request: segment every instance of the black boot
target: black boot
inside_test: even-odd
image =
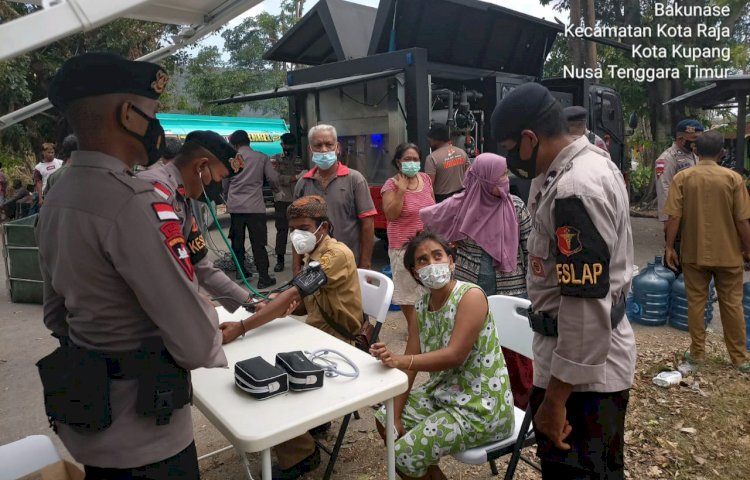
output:
[[[259,274],[259,279],[257,285],[258,290],[267,288],[276,284],[276,279],[267,274],[263,275]]]
[[[274,267],[274,272],[282,272],[284,269],[284,255],[277,255],[277,262],[275,266]]]

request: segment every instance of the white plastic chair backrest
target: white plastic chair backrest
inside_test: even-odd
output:
[[[358,269],[358,273],[362,297],[362,302],[363,312],[367,315],[374,317],[378,323],[384,323],[391,301],[394,288],[393,283],[387,276],[381,273],[364,269]]]
[[[44,435],[32,435],[11,443],[0,446],[0,480],[9,480],[18,478],[36,471],[48,465],[59,461],[60,457],[55,447],[50,438]]]
[[[504,347],[533,360],[533,350],[532,346],[534,334],[530,327],[528,318],[517,310],[526,311],[531,303],[529,300],[516,297],[500,295],[494,295],[488,297],[489,308],[495,321],[500,343]]]

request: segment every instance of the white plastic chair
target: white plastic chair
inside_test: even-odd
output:
[[[56,462],[61,460],[60,456],[50,438],[44,435],[32,435],[11,443],[0,446],[0,480],[13,480],[36,471]]]
[[[454,458],[463,463],[478,465],[489,462],[493,475],[499,475],[494,460],[508,454],[512,454],[505,475],[506,480],[512,480],[519,458],[538,470],[537,465],[521,457],[521,448],[534,444],[533,430],[531,430],[531,406],[525,412],[514,406],[514,430],[511,436],[502,440],[454,454]],[[533,360],[533,350],[532,346],[534,334],[530,327],[528,317],[521,312],[527,311],[530,305],[530,301],[522,298],[498,295],[488,297],[489,308],[494,318],[501,346]]]
[[[364,269],[358,269],[359,278],[362,297],[362,305],[364,314],[373,317],[376,321],[372,339],[373,343],[377,340],[380,330],[386,318],[390,306],[394,288],[392,280],[382,273]]]
[[[376,321],[371,342],[374,343],[377,339],[382,326],[386,318],[391,301],[394,288],[392,281],[385,274],[365,269],[358,269],[358,274],[361,291],[363,313],[367,316],[372,316]],[[355,419],[360,419],[359,413],[355,411],[344,416],[334,445],[331,450],[316,439],[315,443],[330,456],[329,461],[323,476],[324,480],[330,480],[335,463],[346,433],[351,416],[354,415]]]

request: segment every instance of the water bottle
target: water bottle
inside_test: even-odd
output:
[[[675,279],[675,273],[670,269],[663,264],[663,258],[660,256],[656,256],[654,260],[654,264],[655,264],[654,268],[657,273],[668,280],[671,286],[672,283]]]
[[[688,331],[688,301],[683,274],[676,278],[672,285],[670,297],[670,302],[669,325],[679,330]],[[713,316],[713,303],[712,299],[714,295],[713,282],[709,286],[709,293],[704,312],[704,327],[709,324]]]
[[[647,268],[633,280],[632,285],[633,297],[631,303],[631,309],[637,312],[632,319],[635,322],[650,326],[660,326],[666,324],[669,311],[670,289],[670,283],[668,279],[663,277],[656,272],[654,262],[649,262]]]
[[[746,347],[749,352],[750,350],[750,282],[743,284],[743,307],[746,326]]]

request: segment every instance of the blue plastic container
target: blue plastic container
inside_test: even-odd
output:
[[[746,326],[746,347],[749,352],[750,350],[750,282],[743,284],[743,307]]]
[[[654,262],[649,262],[647,268],[632,281],[632,298],[626,300],[626,310],[631,321],[649,326],[660,326],[666,324],[669,311],[670,289],[670,283],[668,279],[663,277],[656,272]]]
[[[390,265],[386,265],[386,266],[382,268],[381,272],[389,278],[392,279],[392,271]],[[400,307],[398,305],[392,304],[389,307],[389,311],[400,311]]]
[[[682,274],[673,282],[670,297],[670,302],[669,325],[679,330],[688,331],[688,303],[687,299],[684,278]],[[713,304],[715,297],[715,290],[712,281],[709,287],[709,296],[704,311],[704,325],[708,326],[713,316]]]
[[[669,281],[671,286],[672,282],[675,280],[676,276],[674,272],[663,264],[663,257],[657,255],[654,260],[654,268],[657,273]]]

